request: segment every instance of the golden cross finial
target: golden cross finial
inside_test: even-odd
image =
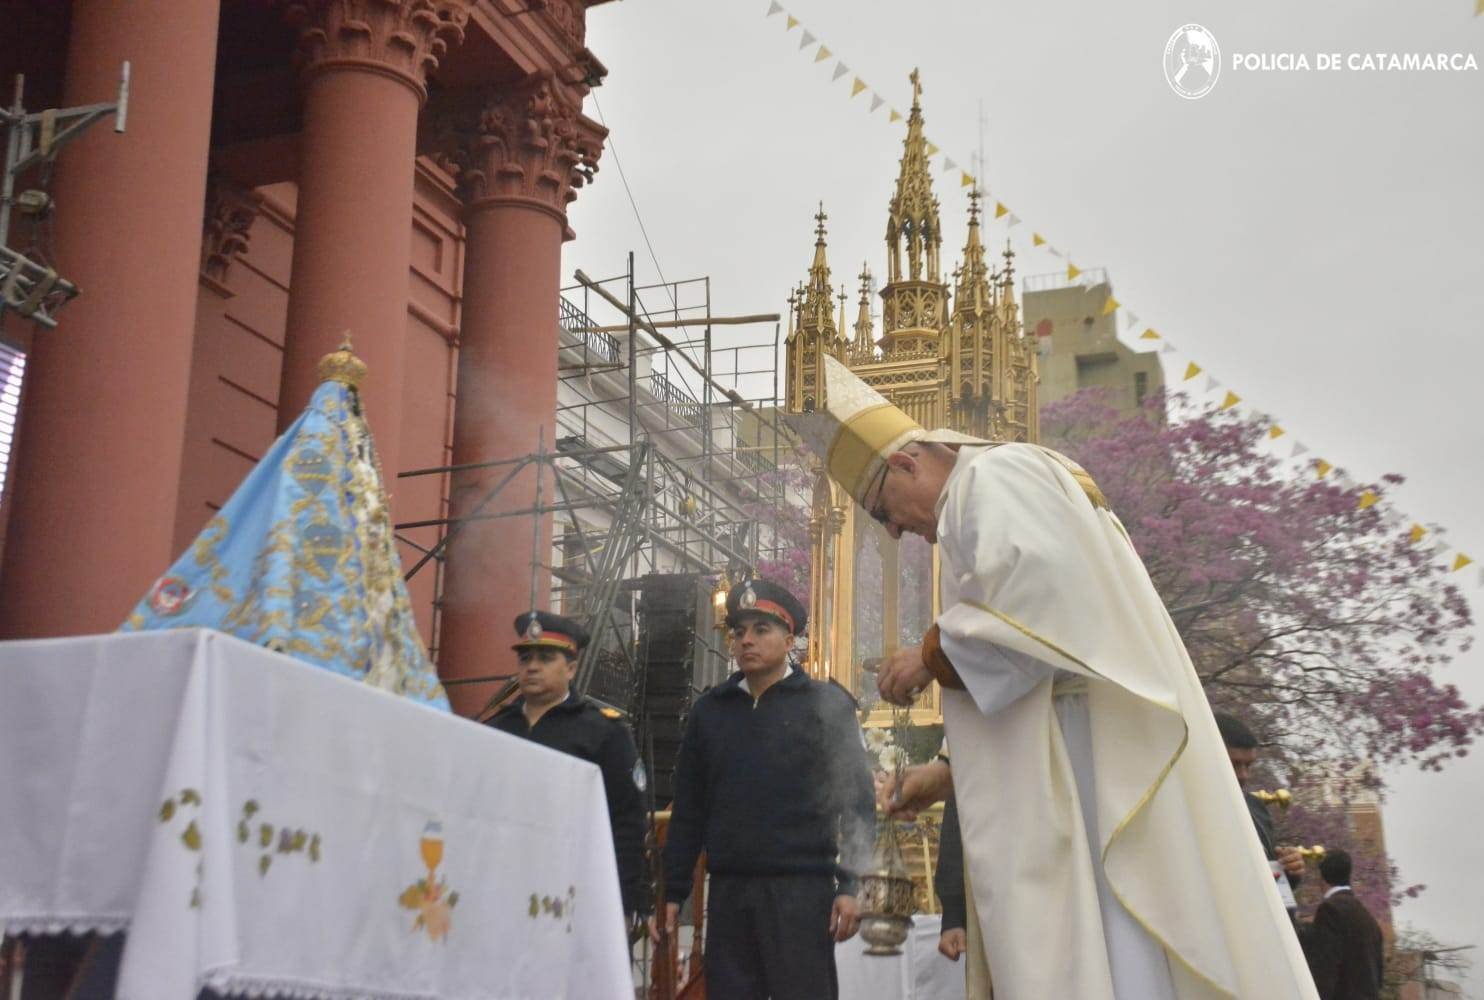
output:
[[[921,93],[919,70],[915,67],[909,76],[913,89],[913,107],[918,106]]]
[[[825,237],[825,223],[828,217],[824,211],[822,200],[819,204],[819,209],[815,217],[817,223],[816,232],[818,240],[822,242]]]
[[[969,196],[970,200],[970,224],[976,223],[979,219],[980,207],[979,203],[980,199],[980,193],[976,184],[971,188]]]
[[[871,274],[869,268],[868,262],[863,262],[863,269],[860,275],[858,276],[861,281],[861,292],[863,301],[866,299],[870,291]]]

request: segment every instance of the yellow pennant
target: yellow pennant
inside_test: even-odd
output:
[[[1427,534],[1427,529],[1421,525],[1414,523],[1409,533],[1409,538],[1412,544],[1418,543]]]
[[[1069,262],[1067,268],[1067,276],[1068,280],[1074,280],[1081,274],[1081,270],[1073,264]]]
[[[1268,437],[1274,440],[1284,435],[1287,432],[1280,426],[1275,424],[1268,430]]]
[[[816,63],[828,59],[832,54],[825,45],[822,44],[819,49],[814,60]]]
[[[1240,403],[1241,399],[1238,395],[1229,390],[1228,391],[1219,409],[1224,410],[1230,409]]]
[[[852,88],[851,97],[857,96],[867,88],[867,84],[859,77],[855,77]]]
[[[1140,339],[1149,340],[1157,340],[1161,339],[1159,334],[1151,328],[1147,328],[1140,336]]]
[[[1474,560],[1462,553],[1458,553],[1452,567],[1452,571],[1456,572],[1471,564]],[[1480,1],[1484,4],[1484,0]]]
[[[1476,9],[1475,16],[1484,15],[1484,0],[1476,0]]]
[[[1047,241],[1038,233],[1033,233],[1033,244],[1036,246],[1040,246],[1045,245]]]
[[[929,141],[926,146],[926,154],[929,158],[939,152],[939,148],[933,143]]]
[[[1190,362],[1187,367],[1184,377],[1185,382],[1199,375],[1203,369],[1194,362]]]
[[[1329,474],[1333,467],[1330,463],[1322,459],[1315,459],[1315,470],[1318,477],[1323,478]]]
[[[994,217],[997,219],[1001,218],[1009,213],[1009,209],[1000,202],[996,202],[995,215]]]
[[[961,187],[971,186],[975,183],[975,179],[966,172],[961,172]]]
[[[894,108],[889,111],[889,122],[893,123],[902,120],[902,115]]]
[[[1101,314],[1105,316],[1114,312],[1120,307],[1120,303],[1114,297],[1110,296],[1104,306]]]
[[[799,21],[794,15],[789,15],[787,19],[787,24],[786,31],[790,31],[799,25]]]
[[[1362,493],[1358,503],[1358,508],[1362,510],[1368,509],[1378,503],[1379,499],[1379,495],[1373,490],[1367,490]]]

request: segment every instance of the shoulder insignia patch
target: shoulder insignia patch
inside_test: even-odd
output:
[[[611,707],[604,706],[599,709],[600,713],[605,717],[611,719],[620,719],[624,715],[620,711]]]

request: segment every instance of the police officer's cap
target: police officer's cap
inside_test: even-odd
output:
[[[808,620],[807,611],[801,603],[784,587],[766,580],[756,579],[735,585],[728,594],[726,624],[733,628],[746,614],[760,614],[774,618],[783,623],[792,635],[802,635]]]
[[[516,650],[540,647],[558,649],[575,658],[590,640],[585,628],[575,620],[546,611],[533,611],[518,615],[513,623],[519,640],[511,646]]]

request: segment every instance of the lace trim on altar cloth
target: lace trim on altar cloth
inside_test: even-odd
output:
[[[198,988],[208,988],[225,997],[262,998],[276,998],[280,1000],[437,1000],[438,994],[434,991],[410,993],[349,986],[331,986],[281,977],[256,977],[222,968],[205,972],[198,977]]]
[[[47,936],[64,934],[81,935],[97,933],[106,936],[126,931],[131,918],[127,915],[71,914],[47,913],[49,914],[21,915],[16,914],[0,916],[0,932],[8,936],[28,935]]]

